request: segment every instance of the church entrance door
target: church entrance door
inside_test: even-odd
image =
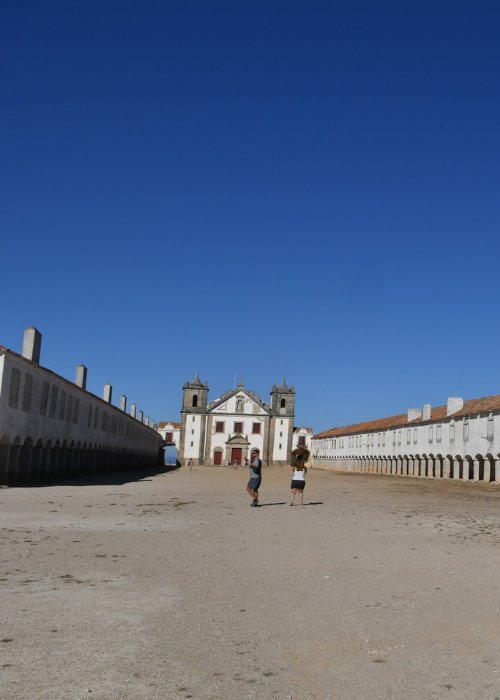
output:
[[[242,448],[239,448],[233,447],[231,451],[231,465],[241,465],[242,463]]]
[[[214,457],[213,462],[215,466],[220,466],[222,463],[222,454],[223,454],[221,450],[218,450],[214,451]]]

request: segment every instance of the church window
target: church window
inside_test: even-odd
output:
[[[192,417],[192,422],[196,421],[195,420],[195,416]]]
[[[223,433],[224,431],[224,422],[222,421],[217,421],[215,425],[215,432],[218,433]]]
[[[280,442],[279,446],[279,450],[283,449],[282,448],[282,444]]]
[[[279,436],[280,437],[282,437],[283,434],[282,431],[280,431]]]
[[[306,442],[306,440],[305,436],[299,436],[298,441],[298,445],[301,446],[305,446]]]
[[[261,424],[259,423],[253,423],[252,426],[252,433],[255,434],[260,434],[261,432]]]
[[[194,445],[194,443],[192,442],[190,442],[190,446],[193,447]]]
[[[234,433],[242,433],[243,431],[243,423],[241,422],[235,422],[234,425]]]
[[[280,423],[280,425],[283,425],[283,421],[281,418]]]
[[[165,437],[166,442],[171,443],[173,442],[173,433],[171,432],[166,432]]]
[[[280,407],[283,408],[287,407],[286,406],[286,400],[283,398],[282,398],[280,403]]]
[[[193,428],[191,431],[192,436],[193,434],[194,436],[195,431]]]
[[[198,397],[195,393],[192,398],[192,407],[197,407],[198,403]]]

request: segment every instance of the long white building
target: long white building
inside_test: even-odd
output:
[[[153,422],[132,404],[130,414],[126,413],[126,397],[122,394],[119,408],[112,405],[112,387],[108,384],[104,386],[103,399],[86,390],[87,368],[83,365],[77,366],[75,384],[40,365],[41,334],[33,327],[25,331],[22,355],[0,345],[0,485],[40,479],[52,479],[85,473],[95,473],[112,469],[156,465],[160,464],[161,437],[153,426]]]
[[[410,409],[404,414],[347,426],[331,428],[314,436],[312,442],[312,458],[314,466],[345,471],[385,474],[494,482],[500,482],[500,394],[467,401],[457,397],[449,398],[446,405],[433,408],[428,403],[421,409]]]

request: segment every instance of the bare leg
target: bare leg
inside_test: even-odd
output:
[[[254,503],[258,503],[258,491],[254,490],[249,487],[247,487],[247,491],[251,497],[254,502]]]
[[[300,489],[299,494],[300,492],[300,505],[303,505],[303,497],[304,489]]]
[[[297,492],[297,489],[292,489],[291,492],[291,501],[290,505],[293,506],[294,504],[295,496]]]

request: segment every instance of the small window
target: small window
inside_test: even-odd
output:
[[[61,399],[60,403],[59,420],[63,420],[65,416],[66,403],[66,399],[67,395],[65,391],[61,391]]]
[[[413,431],[413,444],[417,444],[417,428],[414,428]]]
[[[46,415],[47,408],[48,404],[49,390],[49,382],[44,381],[42,385],[42,389],[40,405],[40,415]]]
[[[75,398],[73,406],[73,423],[78,423],[79,413],[79,404],[80,402],[78,398]]]
[[[190,442],[190,446],[193,447],[194,445],[194,443],[192,442]]]
[[[218,433],[224,433],[224,422],[222,421],[217,421],[215,425],[215,432]]]
[[[58,389],[54,384],[52,387],[50,404],[49,415],[52,418],[54,418],[56,413],[57,405],[58,393]]]
[[[401,430],[399,430],[398,433],[398,445],[401,445]]]
[[[463,427],[463,438],[464,442],[467,442],[469,439],[469,422],[467,418],[464,422]]]
[[[94,428],[97,428],[98,423],[99,409],[98,407],[95,408],[94,417]]]
[[[280,423],[280,425],[283,425],[283,421],[281,418]]]
[[[30,411],[31,406],[32,384],[32,375],[26,373],[25,378],[23,394],[22,405],[22,410],[28,412]]]
[[[442,441],[442,427],[443,426],[440,425],[436,426],[436,441],[437,443],[441,443]]]
[[[286,400],[283,398],[282,397],[280,404],[280,408],[285,408],[286,406]]]
[[[66,421],[69,422],[71,421],[73,409],[73,396],[70,394],[68,394],[67,408],[66,415]]]
[[[280,430],[279,437],[282,437],[283,435],[283,434]]]
[[[191,431],[192,436],[193,434],[194,436],[195,431],[193,428]]]
[[[406,433],[407,439],[407,445],[410,445],[411,441],[411,429],[407,429]]]
[[[491,440],[494,436],[494,419],[492,415],[490,415],[487,420],[487,438]]]
[[[93,405],[89,404],[88,409],[88,427],[91,427],[92,417],[92,406]]]
[[[298,441],[298,446],[305,446],[306,444],[306,437],[304,436],[299,436]]]
[[[429,426],[428,431],[428,440],[430,444],[431,442],[432,444],[434,435],[433,434],[433,426]]]
[[[280,442],[279,446],[279,450],[283,449],[282,448],[282,444]]]
[[[394,431],[393,434],[393,446],[397,445],[396,444],[396,431]]]
[[[260,422],[256,423],[253,423],[252,426],[252,433],[255,434],[260,434],[261,432],[261,426]],[[299,439],[300,441],[300,438]]]
[[[455,440],[455,423],[453,422],[450,423],[449,432],[449,438],[450,442],[454,442]]]
[[[169,443],[172,443],[173,441],[173,433],[171,432],[166,432],[165,437],[165,441]]]
[[[9,395],[9,408],[17,408],[18,404],[19,392],[20,381],[21,375],[18,369],[13,368],[11,372],[11,377]]]
[[[192,417],[192,422],[196,421],[195,420],[195,416]]]
[[[101,425],[101,429],[105,431],[107,431],[108,425],[108,414],[107,412],[103,410],[102,414]]]
[[[198,403],[198,397],[195,393],[192,398],[192,407],[197,407]]]
[[[241,422],[235,422],[234,425],[234,433],[242,433],[243,431],[243,423]]]

